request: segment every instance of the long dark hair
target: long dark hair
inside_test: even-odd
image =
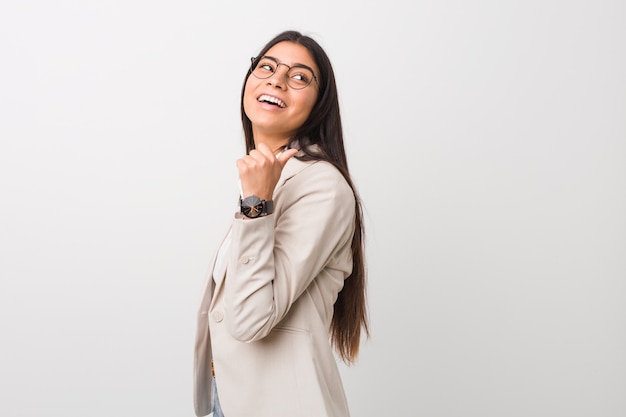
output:
[[[353,363],[358,354],[362,328],[369,337],[369,332],[366,301],[366,272],[364,258],[364,240],[363,217],[361,202],[350,176],[343,140],[343,134],[336,83],[331,63],[326,53],[315,40],[296,31],[286,31],[277,35],[263,47],[258,56],[263,56],[273,46],[284,41],[300,44],[310,52],[318,68],[319,93],[315,104],[307,120],[289,140],[289,146],[297,144],[303,155],[297,157],[302,160],[320,160],[329,162],[337,168],[353,190],[356,204],[355,215],[355,230],[352,241],[353,267],[351,275],[344,281],[344,285],[334,305],[334,311],[330,331],[332,344],[344,362]],[[241,97],[241,114],[247,152],[255,148],[251,121],[245,113],[243,101],[246,82],[252,71],[252,66],[245,76]]]

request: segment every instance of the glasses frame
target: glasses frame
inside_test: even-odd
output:
[[[260,57],[251,57],[251,63],[250,72],[258,79],[267,79],[274,75],[276,71],[280,65],[285,66],[288,68],[285,74],[286,81],[290,88],[297,90],[301,90],[311,85],[313,79],[315,81],[319,89],[320,86],[317,78],[313,69],[306,65],[302,64],[297,64],[290,66],[284,63],[280,62],[274,57],[264,55]],[[312,80],[309,81],[309,83],[302,87],[293,87],[289,82],[288,72],[293,68],[301,68],[306,69],[310,71],[312,75]],[[266,77],[260,77],[256,74],[254,72],[258,65],[258,61],[265,58],[275,62],[276,63],[276,67],[275,71],[271,73]]]

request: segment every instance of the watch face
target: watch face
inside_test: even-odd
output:
[[[259,217],[263,212],[263,202],[257,196],[251,196],[244,199],[241,203],[241,211],[246,217],[253,218]]]
[[[263,207],[261,203],[257,205],[246,208],[248,209],[248,213],[245,214],[249,217],[250,217],[254,218],[259,216],[262,212]]]

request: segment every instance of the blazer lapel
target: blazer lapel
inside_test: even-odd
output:
[[[201,311],[207,312],[216,292],[216,281],[219,280],[215,277],[220,277],[219,279],[220,285],[222,281],[226,266],[224,261],[222,263],[223,267],[221,272],[215,271],[219,250],[230,233],[230,224],[226,231],[223,235],[218,248],[213,254],[210,262],[206,280],[205,289],[202,296],[200,308]]]
[[[231,225],[229,225],[225,234],[222,239],[213,263],[211,267],[212,279],[215,283],[211,302],[209,303],[211,308],[217,295],[223,284],[226,273],[228,262],[228,253],[230,245],[231,235]]]

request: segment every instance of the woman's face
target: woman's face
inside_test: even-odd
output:
[[[287,82],[287,72],[290,67],[301,65],[311,68],[316,77],[320,73],[309,51],[302,45],[287,41],[283,41],[273,46],[266,52],[264,56],[274,58],[269,61],[285,65],[273,65],[274,72],[267,78],[261,80],[251,73],[246,82],[243,103],[245,113],[252,123],[252,128],[255,141],[262,139],[280,140],[282,142],[286,142],[308,118],[317,99],[318,91],[318,85],[314,79],[307,87],[300,89],[294,89]]]

